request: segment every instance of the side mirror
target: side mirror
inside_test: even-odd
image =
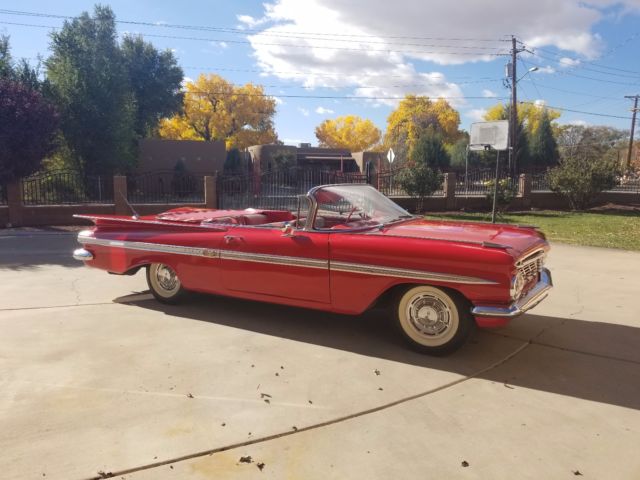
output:
[[[287,237],[293,237],[294,235],[294,229],[291,223],[286,223],[281,230],[282,232],[282,236]]]

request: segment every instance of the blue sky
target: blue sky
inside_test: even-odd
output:
[[[157,25],[118,23],[119,32],[141,33],[159,48],[173,49],[187,77],[194,78],[201,73],[216,73],[239,85],[251,81],[265,86],[265,90],[277,98],[276,131],[285,143],[316,142],[314,128],[324,119],[353,113],[372,120],[384,131],[387,117],[404,93],[446,97],[460,111],[463,129],[481,118],[484,110],[509,94],[503,83],[509,35],[515,34],[532,53],[523,53],[518,68],[520,77],[529,67],[538,66],[539,71],[526,75],[518,84],[520,101],[536,101],[564,108],[560,123],[602,124],[629,129],[631,102],[622,97],[640,92],[640,0],[536,0],[445,1],[415,0],[349,0],[185,1],[107,1],[120,21],[149,22]],[[60,26],[63,19],[10,14],[6,10],[72,16],[93,8],[94,2],[74,0],[44,1],[0,2],[0,33],[10,34],[13,56],[29,58],[48,55],[48,29],[7,23]],[[189,28],[174,28],[169,25],[182,25]]]

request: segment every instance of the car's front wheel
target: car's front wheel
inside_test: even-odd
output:
[[[396,323],[402,335],[412,348],[421,352],[434,355],[444,355],[454,351],[462,346],[468,339],[474,330],[475,324],[465,299],[456,292],[430,286],[421,285],[405,289],[398,292],[394,306],[395,310]]]
[[[147,282],[153,296],[159,301],[163,303],[172,304],[178,303],[184,295],[185,291],[174,269],[166,264],[160,263],[152,263],[147,268]]]

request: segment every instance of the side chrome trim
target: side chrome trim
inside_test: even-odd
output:
[[[543,268],[540,273],[540,280],[529,292],[526,296],[518,300],[507,307],[483,306],[477,306],[473,307],[471,313],[476,316],[503,317],[515,317],[520,315],[533,308],[546,298],[553,285],[551,274],[548,269]]]
[[[497,284],[497,282],[475,277],[471,277],[441,273],[380,266],[342,262],[331,262],[330,267],[332,271],[340,271],[350,273],[356,273],[370,275],[388,276],[392,277],[422,280],[445,282],[471,284],[479,284],[492,285]]]
[[[74,250],[73,254],[73,258],[76,260],[83,261],[88,261],[93,259],[94,258],[92,253],[82,248]]]
[[[79,236],[77,241],[84,245],[96,245],[142,251],[164,253],[204,257],[209,258],[216,258],[220,256],[219,250],[197,247],[192,247],[150,243],[146,242],[138,242],[98,239],[93,237]]]
[[[294,257],[274,255],[250,253],[226,250],[220,250],[220,258],[228,260],[241,261],[272,264],[303,267],[326,269],[329,267],[329,262],[324,260],[300,257]]]
[[[88,235],[92,232],[87,232],[88,234],[78,236],[78,241],[84,245],[96,245],[133,250],[222,259],[226,260],[261,263],[298,267],[322,269],[368,275],[374,275],[399,278],[455,283],[489,285],[495,285],[497,282],[475,277],[471,277],[441,273],[365,264],[342,262],[331,262],[327,260],[308,258],[253,253],[228,250],[220,250],[197,247],[191,247],[152,243],[97,239]]]

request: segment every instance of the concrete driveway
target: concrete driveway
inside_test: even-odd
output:
[[[5,479],[86,479],[113,476],[134,480],[153,479],[288,478],[294,479],[531,478],[640,479],[640,253],[554,245],[548,262],[557,286],[549,299],[505,329],[479,333],[467,347],[448,358],[431,358],[412,353],[393,335],[382,312],[375,311],[357,318],[216,297],[196,296],[186,306],[162,306],[150,298],[143,274],[122,278],[84,267],[69,258],[75,245],[74,233],[0,231],[0,478]]]

